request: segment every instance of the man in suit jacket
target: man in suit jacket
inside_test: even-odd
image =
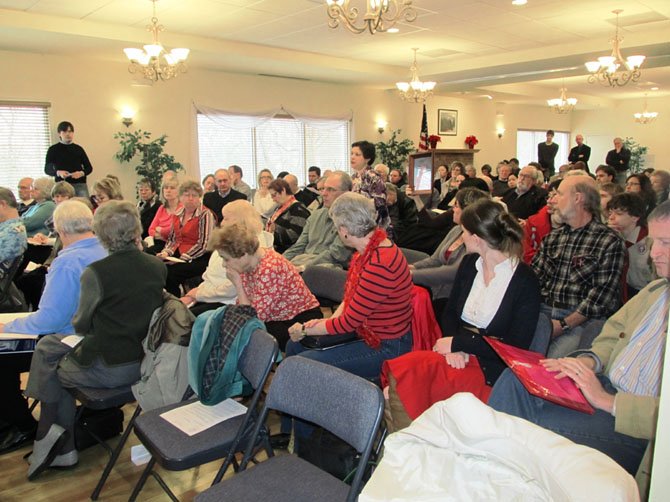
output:
[[[217,188],[214,192],[205,193],[203,200],[204,206],[211,210],[216,217],[218,224],[222,219],[222,208],[228,203],[240,199],[247,200],[247,197],[242,193],[232,189],[230,175],[227,169],[223,168],[217,170],[214,175]]]
[[[516,188],[510,189],[502,196],[502,201],[508,206],[508,211],[516,217],[523,220],[536,213],[546,205],[548,195],[546,191],[537,185],[537,180],[543,175],[534,167],[529,165],[524,167],[520,172]]]
[[[586,165],[587,173],[588,171],[588,161],[590,157],[591,152],[591,148],[583,143],[583,137],[580,133],[575,138],[577,145],[571,149],[568,157],[568,161],[572,164],[581,161]]]

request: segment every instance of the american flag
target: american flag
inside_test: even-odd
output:
[[[423,113],[421,129],[420,137],[419,150],[428,150],[428,133],[427,116],[425,102],[423,105]]]

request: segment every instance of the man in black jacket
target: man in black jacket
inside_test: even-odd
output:
[[[617,174],[616,182],[623,186],[625,185],[631,154],[630,150],[626,149],[623,145],[623,140],[619,137],[613,139],[614,149],[609,151],[606,157],[606,164],[612,167],[616,170]]]
[[[534,167],[529,165],[525,167],[520,171],[516,188],[508,190],[502,197],[502,201],[507,205],[509,212],[518,218],[524,220],[537,212],[546,205],[548,195],[546,191],[537,185],[537,180],[543,175]]]
[[[578,134],[575,139],[577,145],[571,149],[568,157],[568,161],[573,164],[579,161],[584,162],[587,172],[589,172],[588,167],[588,161],[590,157],[591,152],[591,148],[583,143],[584,140],[582,135]]]
[[[553,129],[546,132],[546,142],[540,143],[538,145],[538,161],[542,167],[545,179],[548,179],[555,174],[555,170],[554,161],[559,149],[559,145],[553,143],[554,133]]]
[[[205,194],[203,200],[203,204],[213,212],[219,224],[222,219],[222,209],[227,203],[240,199],[247,200],[247,197],[242,193],[232,189],[230,175],[227,169],[223,168],[217,170],[214,175],[217,190]]]

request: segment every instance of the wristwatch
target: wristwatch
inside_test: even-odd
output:
[[[560,319],[559,322],[561,328],[564,333],[570,330],[571,329],[570,327],[567,323],[564,318],[562,319]]]

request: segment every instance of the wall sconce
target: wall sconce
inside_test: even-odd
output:
[[[380,134],[382,134],[384,132],[387,125],[387,121],[383,120],[378,120],[377,123],[377,129],[379,133]]]
[[[496,132],[499,139],[501,139],[503,136],[505,132],[505,129],[501,127],[499,127]]]
[[[121,111],[120,114],[122,118],[122,123],[127,127],[128,127],[133,124],[133,119],[136,113],[135,110],[128,106],[124,106]]]

